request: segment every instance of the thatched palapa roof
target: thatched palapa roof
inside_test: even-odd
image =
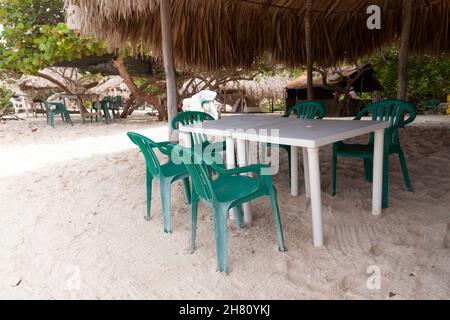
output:
[[[257,58],[266,52],[270,53],[274,61],[292,66],[304,65],[306,61],[304,26],[305,8],[306,1],[288,0],[172,0],[172,20],[174,59],[178,66],[186,66],[207,69],[217,69],[225,67],[251,67]],[[331,66],[343,61],[355,61],[359,57],[373,52],[388,44],[397,42],[401,30],[402,0],[314,0],[312,11],[312,42],[314,61],[321,66]],[[106,39],[110,47],[115,48],[125,47],[130,40],[133,46],[139,44],[157,54],[161,54],[161,28],[159,6],[160,0],[65,0],[80,6],[81,33],[90,34],[102,39]],[[426,53],[450,52],[450,0],[411,0],[413,4],[410,52],[419,54]],[[369,30],[366,26],[368,15],[366,11],[369,5],[379,5],[382,10],[382,30]]]
[[[259,77],[253,80],[249,80],[231,81],[225,85],[221,87],[221,91],[230,91],[235,90],[241,92],[246,96],[250,96],[258,100],[267,99],[281,100],[285,98],[285,92],[286,84],[292,81],[292,78],[288,75],[273,76]]]
[[[103,97],[110,95],[111,96],[115,89],[117,94],[127,99],[129,98],[131,93],[128,87],[125,83],[122,77],[118,76],[109,76],[97,86],[88,90],[86,93],[93,94],[97,94]]]

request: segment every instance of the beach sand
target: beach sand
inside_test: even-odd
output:
[[[108,125],[91,123],[83,125],[75,115],[74,127],[65,126],[58,118],[56,128],[48,128],[43,117],[0,124],[0,298],[23,299],[450,299],[450,116],[419,116],[415,123],[400,131],[414,189],[413,193],[406,192],[397,157],[391,156],[390,205],[379,218],[371,215],[371,184],[363,180],[363,163],[356,159],[338,159],[338,195],[330,197],[331,146],[321,149],[322,191],[325,245],[322,249],[313,248],[310,205],[304,194],[303,177],[300,173],[300,197],[290,197],[287,173],[287,158],[283,153],[281,171],[274,179],[278,192],[287,253],[278,253],[276,235],[268,198],[253,202],[254,221],[251,227],[239,231],[230,220],[228,244],[229,275],[217,273],[213,228],[210,209],[200,204],[196,252],[189,254],[190,222],[190,208],[184,200],[181,184],[175,183],[172,193],[173,234],[163,234],[159,185],[155,181],[151,222],[144,221],[146,207],[144,158],[126,136],[126,131],[135,131],[160,141],[167,140],[166,126],[142,115]]]

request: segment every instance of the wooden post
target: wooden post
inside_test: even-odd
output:
[[[306,48],[307,70],[307,92],[308,100],[314,100],[313,81],[313,63],[312,50],[311,27],[312,5],[312,0],[307,0],[306,6],[305,23],[305,32]]]
[[[169,139],[172,141],[178,141],[178,135],[174,133],[171,128],[170,123],[177,113],[177,95],[176,80],[173,56],[172,30],[171,17],[171,0],[164,0],[160,2],[161,25],[162,35],[162,45],[164,65],[166,78],[167,94],[167,107],[169,126]]]
[[[412,0],[403,0],[402,5],[402,24],[400,44],[399,55],[399,84],[398,99],[406,100],[407,86],[407,68],[408,54],[410,37],[412,14]]]

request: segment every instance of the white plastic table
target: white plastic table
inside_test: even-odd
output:
[[[374,215],[380,215],[382,208],[382,183],[383,159],[384,129],[388,127],[387,122],[342,120],[301,120],[276,116],[262,116],[249,115],[245,116],[234,116],[215,121],[210,121],[200,124],[183,126],[179,130],[184,134],[197,133],[226,138],[226,160],[228,168],[235,168],[235,139],[237,143],[238,164],[245,167],[248,163],[246,146],[248,141],[263,143],[283,144],[291,146],[291,173],[291,189],[293,197],[298,195],[298,147],[303,148],[306,196],[311,198],[312,219],[313,227],[313,240],[314,246],[319,247],[323,246],[323,239],[321,207],[321,193],[319,148],[343,140],[370,133],[375,132],[373,171],[373,187],[372,210]],[[252,220],[250,204],[246,204],[244,208],[245,222],[250,224]],[[189,145],[190,139],[184,139]]]

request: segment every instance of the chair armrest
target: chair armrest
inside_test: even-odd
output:
[[[415,120],[416,116],[416,113],[409,113],[409,117],[405,120],[400,122],[396,125],[393,126],[389,128],[389,130],[394,131],[407,125],[411,123]]]
[[[163,154],[169,156],[171,155],[173,148],[177,145],[169,141],[165,141],[163,142],[155,143],[157,144],[153,147],[159,148],[157,149]]]
[[[248,173],[255,173],[259,174],[263,168],[270,168],[270,164],[256,164],[248,166],[236,168],[234,169],[225,169],[221,166],[216,164],[211,164],[211,167],[217,172],[222,175],[234,175]]]

